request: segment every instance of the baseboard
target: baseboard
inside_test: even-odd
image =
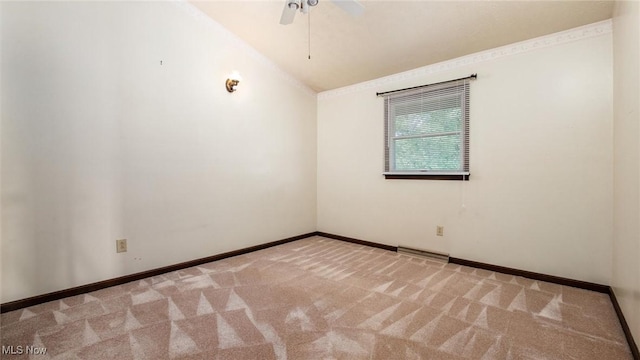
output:
[[[390,251],[397,252],[397,246],[394,246],[383,244],[352,238],[328,233],[317,231],[314,235],[333,239],[358,244],[378,248]]]
[[[622,310],[618,302],[614,291],[612,287],[609,287],[609,295],[612,303],[620,322],[622,328],[634,359],[635,360],[640,360],[640,352],[636,343],[632,335],[631,331],[627,322],[622,312]]]
[[[264,249],[271,247],[306,238],[316,235],[316,231],[267,243],[236,250],[224,253],[158,268],[119,277],[76,287],[44,294],[0,304],[0,313],[16,310],[23,308],[82,294],[99,290],[109,287],[115,286],[142,279],[207,263]]]
[[[525,277],[530,279],[548,282],[583,289],[608,294],[609,292],[609,286],[561,277],[517,269],[479,262],[452,257],[450,257],[449,262],[454,264],[467,266],[511,275]]]

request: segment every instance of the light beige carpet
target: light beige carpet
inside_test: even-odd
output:
[[[150,278],[144,280],[2,314],[1,319],[1,342],[7,359],[288,359],[543,359],[616,360],[631,359],[631,355],[608,295],[450,264],[442,264],[378,249],[317,237],[313,237],[260,251]],[[46,355],[25,354],[30,349],[46,349]],[[23,355],[8,355],[8,349],[22,349]]]

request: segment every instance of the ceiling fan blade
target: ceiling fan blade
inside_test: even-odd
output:
[[[364,6],[357,0],[332,0],[334,4],[335,4],[343,10],[351,15],[355,17],[362,15],[364,11]]]
[[[294,20],[297,9],[294,7],[289,7],[289,2],[290,1],[286,0],[280,21],[280,24],[285,25],[291,24]]]

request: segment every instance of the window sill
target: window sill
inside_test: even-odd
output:
[[[444,180],[465,181],[469,181],[470,173],[454,174],[450,174],[416,173],[383,173],[386,179],[397,179],[420,180]]]

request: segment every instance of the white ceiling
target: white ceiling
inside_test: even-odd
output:
[[[285,0],[246,1],[242,0],[218,1],[191,1],[194,5],[276,63],[281,68],[318,92],[337,88],[381,77],[481,51],[611,18],[614,1],[489,1],[483,0],[461,1],[441,1],[359,0],[365,8],[363,16],[353,17],[343,11],[330,0],[322,0],[311,12],[311,60],[308,59],[309,33],[309,16],[298,12],[292,25],[280,25],[279,22]]]

